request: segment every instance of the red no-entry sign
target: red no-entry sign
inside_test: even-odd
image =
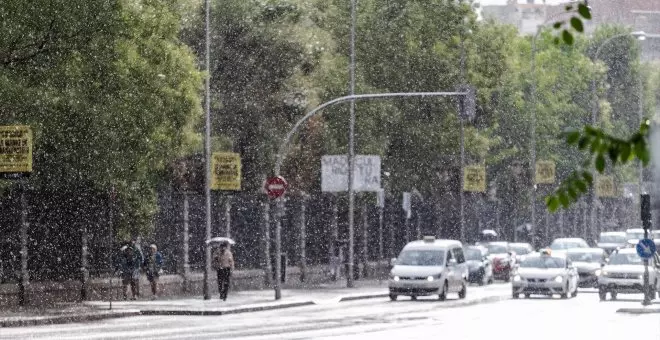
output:
[[[264,187],[268,196],[271,198],[277,198],[282,196],[285,192],[288,187],[287,181],[281,176],[271,177],[267,179]]]

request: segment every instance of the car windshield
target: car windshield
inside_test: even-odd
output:
[[[508,248],[506,246],[498,244],[490,244],[486,246],[488,249],[490,254],[499,254],[506,253],[508,252]]]
[[[465,256],[466,260],[477,261],[481,261],[483,256],[481,250],[474,248],[468,248],[466,249],[465,250]]]
[[[635,265],[640,264],[638,265],[644,264],[642,260],[637,254],[633,253],[629,253],[623,254],[619,253],[617,254],[613,254],[610,258],[609,264],[612,265]]]
[[[404,250],[399,256],[396,263],[397,265],[410,266],[442,266],[444,263],[445,251],[439,250]]]
[[[526,255],[530,253],[531,253],[531,251],[528,247],[520,246],[511,246],[511,248],[516,254],[521,255]]]
[[[621,235],[602,235],[600,238],[599,242],[602,243],[624,243],[628,240],[625,236]]]
[[[626,238],[630,240],[643,239],[644,237],[644,232],[629,232],[626,234]]]
[[[574,248],[581,248],[585,247],[583,243],[582,242],[574,241],[559,241],[557,242],[553,242],[550,247],[553,250],[562,250]]]
[[[589,252],[574,252],[568,254],[569,259],[574,262],[599,263],[602,259],[602,255],[601,253]]]
[[[564,259],[559,257],[541,256],[535,256],[531,257],[528,257],[520,263],[520,268],[541,268],[545,269],[560,268],[564,268],[566,264]]]

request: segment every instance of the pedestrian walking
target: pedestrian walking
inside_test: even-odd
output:
[[[218,287],[221,300],[226,301],[230,283],[231,272],[234,268],[234,261],[229,242],[223,242],[214,251],[212,264],[214,269],[217,271]]]
[[[128,245],[121,246],[120,252],[118,268],[122,280],[123,294],[123,299],[127,301],[129,286],[132,294],[131,300],[136,300],[139,296],[139,290],[138,290],[140,271],[141,263],[138,252]]]
[[[144,260],[143,265],[147,278],[150,283],[152,295],[152,299],[157,298],[158,294],[158,289],[159,277],[162,272],[163,261],[162,254],[158,250],[156,244],[151,244],[147,255]]]

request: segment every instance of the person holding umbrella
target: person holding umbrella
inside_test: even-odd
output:
[[[212,266],[217,272],[218,287],[221,299],[226,302],[230,282],[231,272],[234,268],[234,259],[230,248],[233,241],[230,239],[218,240],[218,247],[214,249],[212,261]]]

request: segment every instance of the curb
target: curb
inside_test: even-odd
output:
[[[656,314],[660,313],[660,308],[647,308],[649,309],[643,308],[621,308],[616,311],[616,313],[622,313],[638,315],[645,314]]]
[[[140,311],[126,311],[124,312],[101,313],[95,314],[78,314],[57,316],[39,317],[10,320],[0,320],[0,328],[37,326],[59,324],[74,323],[94,321],[117,318],[136,316],[141,315]]]
[[[194,310],[141,310],[139,314],[141,315],[158,316],[214,316],[255,312],[291,308],[315,305],[316,303],[312,301],[307,301],[303,302],[291,303],[268,306],[260,306],[240,308],[233,309],[212,311]]]
[[[382,298],[389,297],[389,293],[379,293],[375,294],[363,295],[350,296],[346,296],[339,299],[339,302],[343,302],[361,300],[378,298]]]

